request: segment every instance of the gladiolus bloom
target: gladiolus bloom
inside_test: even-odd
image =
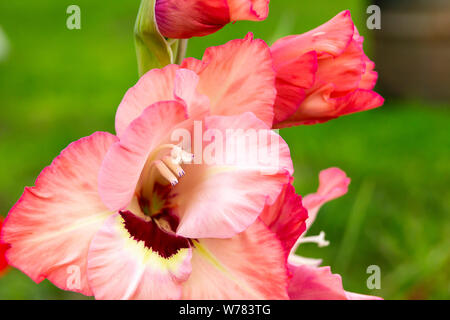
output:
[[[231,22],[240,20],[261,21],[267,18],[269,10],[269,0],[194,0],[190,1],[182,0],[156,0],[155,11],[158,28],[161,34],[168,38],[181,39],[185,39],[198,36],[205,36],[219,30],[227,24]]]
[[[277,99],[275,103],[275,116],[274,127],[281,128],[305,124],[314,124],[324,122],[345,115],[375,108],[381,106],[384,102],[383,98],[373,91],[378,76],[374,69],[375,65],[366,55],[363,50],[363,40],[354,25],[349,11],[344,11],[323,25],[304,34],[285,37],[275,42],[271,48],[275,69],[277,73]]]
[[[75,291],[101,299],[242,299],[246,298],[286,299],[287,280],[284,251],[278,239],[258,218],[265,204],[274,202],[292,172],[288,149],[281,141],[282,171],[271,176],[261,174],[258,169],[235,165],[219,166],[186,164],[178,177],[163,155],[159,159],[147,149],[164,145],[161,133],[171,127],[171,121],[184,121],[185,109],[178,102],[154,104],[147,108],[139,118],[133,121],[120,139],[107,133],[97,133],[72,144],[39,176],[35,187],[26,189],[24,195],[9,213],[2,240],[11,246],[6,255],[9,261],[37,282],[47,278],[60,288]],[[228,129],[235,125],[261,126],[262,122],[248,112],[242,116],[206,118],[207,125],[219,129],[221,124]],[[75,266],[79,278],[78,287],[69,281]],[[166,179],[172,176],[180,181],[174,186]]]
[[[320,293],[323,287],[336,288],[335,281],[331,284],[328,272],[319,272],[315,269],[298,272],[303,266],[291,262],[295,246],[305,240],[304,233],[322,204],[346,192],[347,176],[338,169],[330,169],[321,174],[318,193],[303,199],[295,193],[292,183],[293,168],[288,146],[273,130],[276,76],[270,51],[265,43],[249,35],[244,39],[231,41],[225,45],[208,49],[202,60],[187,58],[182,64],[149,71],[125,95],[116,113],[116,135],[100,132],[72,143],[38,177],[35,187],[27,189],[8,215],[0,240],[8,246],[6,255],[11,265],[21,270],[37,283],[46,278],[60,288],[94,296],[98,299],[284,299],[313,296],[325,298],[332,296]],[[234,153],[220,147],[221,137],[227,137],[230,130],[238,141],[247,141],[246,148]],[[244,156],[249,149],[264,156],[249,163]],[[175,141],[181,132],[195,139],[186,144]],[[247,139],[252,129],[268,139],[258,140]],[[204,161],[205,154],[213,155],[221,161]],[[200,147],[196,144],[198,131],[211,135],[202,135]],[[225,146],[237,147],[239,143],[226,141]],[[309,271],[315,276],[305,279]]]
[[[293,170],[288,146],[271,128],[275,95],[274,78],[268,46],[249,37],[208,51],[204,61],[187,60],[184,64],[199,73],[174,65],[148,72],[125,96],[116,114],[116,136],[106,133],[97,133],[69,145],[38,178],[35,187],[26,189],[22,197],[9,213],[2,240],[10,246],[6,254],[11,264],[24,272],[37,282],[47,278],[58,287],[105,299],[287,299],[288,278],[286,268],[286,251],[278,238],[258,217],[264,208],[274,203],[290,181]],[[245,136],[246,130],[257,130],[270,139],[249,144],[249,148],[259,154],[262,149],[270,150],[263,159],[250,165],[239,157],[225,158],[223,163],[196,163],[196,153],[193,162],[177,162],[170,156],[181,154],[183,159],[192,155],[171,141],[173,133],[181,129],[191,133],[195,140],[195,121],[201,121],[202,129],[224,134],[230,130],[238,137]],[[216,135],[201,146],[202,155],[218,140]]]

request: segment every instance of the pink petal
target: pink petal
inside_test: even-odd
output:
[[[305,222],[308,217],[308,211],[303,207],[301,196],[296,194],[294,188],[290,182],[284,188],[277,200],[273,205],[266,207],[260,217],[261,220],[268,226],[271,231],[275,233],[283,245],[285,252],[287,258],[294,244],[306,229],[306,224]]]
[[[331,97],[336,87],[332,84],[327,84],[309,95],[303,102],[294,115],[287,120],[277,124],[275,128],[282,128],[304,124],[308,125],[322,123],[338,117],[350,114],[370,110],[382,106],[385,100],[380,95],[373,91],[358,89],[350,92],[344,96],[333,98]]]
[[[324,84],[332,83],[334,86],[334,95],[338,94],[341,92],[346,92],[357,89],[360,82],[365,71],[366,64],[364,58],[364,52],[361,46],[355,41],[351,41],[342,54],[336,57],[329,56],[319,59],[315,86],[318,87]]]
[[[179,102],[173,101],[165,101],[156,103],[145,109],[141,115],[131,123],[129,127],[122,133],[120,140],[113,145],[106,155],[100,170],[99,177],[99,192],[102,200],[112,211],[116,211],[125,209],[133,198],[140,176],[150,154],[157,146],[170,139],[169,135],[172,129],[178,124],[187,118],[185,106]]]
[[[285,265],[285,259],[282,247],[274,234],[258,219],[254,224],[244,232],[230,239],[201,239],[193,251],[192,262],[192,272],[190,277],[183,285],[183,299],[234,299],[238,300],[245,299],[287,299],[287,271]]]
[[[273,60],[274,68],[276,72],[277,79],[305,89],[310,88],[314,83],[315,78],[315,74],[317,71],[317,55],[315,51],[311,51],[302,55],[291,61],[281,61]]]
[[[271,50],[274,61],[288,61],[297,59],[300,56],[311,51],[316,51],[319,56],[328,54],[333,56],[337,56],[343,53],[352,39],[354,32],[354,25],[349,11],[343,11],[326,23],[319,27],[301,35],[294,35],[283,38],[277,41],[272,45]]]
[[[270,0],[228,0],[228,4],[230,9],[231,21],[245,20],[256,21],[266,20],[269,12],[269,4]]]
[[[363,60],[364,58],[366,68],[359,85],[359,88],[367,90],[372,90],[375,86],[378,78],[378,74],[375,70],[374,72],[375,67],[375,63],[372,61],[366,56],[364,56]]]
[[[202,60],[204,65],[200,67],[191,60],[182,66],[194,65],[195,69],[201,69],[198,89],[200,93],[206,95],[210,98],[212,115],[237,115],[249,111],[253,113],[271,127],[274,115],[273,106],[276,95],[275,78],[270,51],[267,45],[261,40],[253,40],[253,36],[250,34],[244,39],[233,40],[222,46],[208,48]]]
[[[145,109],[156,102],[171,100],[175,100],[174,91],[176,72],[180,67],[176,65],[169,65],[162,69],[155,69],[151,70],[141,77],[137,84],[128,90],[118,108],[116,115],[116,131],[119,138],[134,119],[138,118]]]
[[[206,156],[202,164],[190,164],[183,166],[186,174],[175,187],[173,191],[173,205],[178,208],[178,214],[180,218],[180,224],[177,230],[177,234],[189,238],[228,238],[243,231],[255,221],[265,207],[266,201],[270,205],[275,201],[293,172],[292,162],[287,144],[273,131],[251,113],[245,113],[239,116],[232,116],[228,117],[214,116],[205,119],[205,132],[215,132],[215,139],[222,141],[222,149],[226,151],[221,159],[213,159],[209,161]],[[249,140],[242,150],[238,149],[239,145],[233,138],[243,138],[253,130],[263,137],[253,141]],[[205,150],[211,148],[213,142],[204,145],[203,154],[206,154]],[[234,130],[235,135],[227,137],[226,133]],[[251,157],[250,150],[254,150],[255,158]],[[230,142],[230,149],[224,148]]]
[[[181,64],[180,67],[182,68],[191,70],[197,74],[200,74],[207,65],[207,64],[200,60],[199,60],[195,58],[189,57],[185,59],[184,59]]]
[[[374,71],[375,67],[375,63],[368,58],[364,53],[362,58],[365,65],[365,70],[362,76],[361,83],[360,81],[359,87],[360,89],[369,90],[373,90],[377,81],[378,77],[378,73]],[[364,38],[360,35],[358,31],[355,26],[355,33],[354,31],[353,41],[357,43],[360,47],[362,50],[363,46]]]
[[[336,101],[330,97],[335,88],[333,84],[327,84],[306,95],[306,97],[293,115],[284,121],[278,123],[273,127],[278,128],[283,128],[307,124],[314,124],[324,122],[336,117]]]
[[[198,75],[194,72],[190,70],[186,69],[181,69],[176,72],[174,95],[179,102],[187,104],[187,111],[189,118],[202,118],[209,114],[209,99],[207,96],[199,94],[197,90],[197,86],[199,81]]]
[[[75,142],[68,146],[38,177],[35,187],[27,188],[21,198],[11,210],[4,225],[2,240],[10,246],[6,255],[10,264],[24,272],[32,279],[38,283],[47,278],[61,289],[79,292],[88,295],[92,295],[86,276],[87,253],[90,241],[106,219],[112,214],[102,203],[98,194],[97,177],[101,162],[109,147],[116,141],[115,137],[107,133],[99,132]]]
[[[137,241],[132,238],[124,226],[122,217],[117,214],[109,218],[95,236],[91,244],[88,257],[88,276],[89,282],[96,299],[134,299],[138,300],[151,299],[179,299],[181,295],[181,283],[187,279],[191,271],[191,249],[181,249],[167,260],[145,246],[144,241]]]
[[[306,222],[308,229],[314,221],[321,206],[327,202],[328,202],[344,195],[348,192],[348,186],[351,180],[347,176],[344,171],[343,171],[338,168],[330,168],[320,172],[319,177],[319,187],[316,193],[305,196],[303,200],[303,205],[308,211],[309,217]]]
[[[347,300],[346,292],[343,289],[341,276],[331,273],[330,267],[313,267],[305,265],[299,266],[294,266],[290,265],[289,269],[293,276],[290,281],[288,292],[291,300]]]
[[[286,120],[294,114],[305,98],[306,96],[305,90],[311,88],[314,83],[315,77],[317,70],[317,55],[315,51],[311,51],[291,61],[284,61],[274,60],[274,66],[277,76],[276,83],[277,95],[275,103],[275,115],[274,124],[276,124]]]
[[[230,14],[226,0],[194,0],[190,1],[182,0],[157,0],[155,8],[156,18],[158,28],[162,35],[168,38],[174,38],[178,39],[189,38],[196,36],[205,36],[217,31],[230,22]]]
[[[365,111],[377,108],[384,104],[384,98],[374,91],[359,89],[350,93],[345,96],[335,99],[336,106],[337,112],[336,112],[339,116],[346,115],[358,112]]]

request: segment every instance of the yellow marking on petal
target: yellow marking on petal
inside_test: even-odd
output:
[[[251,288],[246,285],[241,281],[225,266],[205,247],[195,240],[193,240],[195,248],[200,255],[214,267],[235,283],[241,288],[242,288],[257,299],[264,300],[264,298],[259,295],[255,290]]]
[[[167,273],[176,274],[179,268],[183,264],[189,253],[189,249],[187,248],[180,249],[177,253],[168,258],[161,257],[158,252],[154,251],[150,248],[146,247],[144,241],[138,241],[132,238],[132,237],[126,229],[122,218],[118,215],[118,228],[124,240],[124,247],[135,256],[138,261],[145,267],[149,266],[154,269],[158,270],[163,273]]]

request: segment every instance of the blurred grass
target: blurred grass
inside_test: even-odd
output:
[[[345,197],[326,204],[309,234],[313,235],[324,229],[331,243],[329,247],[319,249],[313,245],[303,245],[300,250],[306,256],[324,258],[324,265],[331,265],[334,272],[341,273],[347,290],[380,295],[389,299],[408,299],[450,298],[450,188],[450,142],[448,128],[450,117],[448,106],[434,106],[418,101],[389,101],[382,109],[346,117],[321,125],[287,129],[281,132],[290,145],[295,164],[296,190],[304,195],[315,190],[319,171],[330,166],[339,166],[353,179],[349,192]],[[137,76],[132,30],[139,1],[110,1],[106,7],[100,1],[27,0],[0,2],[0,24],[10,40],[10,55],[5,62],[0,62],[0,214],[5,215],[21,194],[24,186],[33,184],[39,172],[71,141],[100,130],[113,132],[115,110],[126,90],[136,82]],[[237,37],[243,37],[249,31],[269,42],[287,34],[304,32],[324,22],[342,10],[350,9],[362,34],[370,36],[365,27],[365,7],[363,2],[355,0],[320,0],[308,3],[304,1],[272,0],[270,18],[262,23],[238,22],[209,37],[195,39],[190,42],[189,55],[200,57],[206,47],[220,44]],[[11,270],[0,282],[0,299],[39,299],[84,298],[80,295],[63,292],[46,281],[37,285],[17,270]],[[66,30],[66,9],[71,3],[81,6],[82,30]],[[366,268],[373,264],[381,266],[382,289],[370,291],[366,288]]]

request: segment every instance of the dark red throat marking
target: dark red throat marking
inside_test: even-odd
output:
[[[181,249],[190,247],[190,243],[189,239],[169,233],[159,227],[153,219],[148,222],[128,211],[121,211],[120,214],[125,221],[124,225],[127,230],[133,239],[137,241],[144,241],[145,246],[157,253],[162,257],[167,259],[176,254]]]

